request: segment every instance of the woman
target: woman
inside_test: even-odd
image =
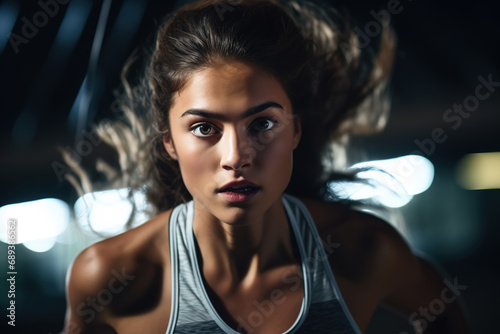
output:
[[[335,14],[310,3],[252,0],[248,1],[199,1],[181,8],[161,25],[145,74],[148,96],[139,103],[130,101],[132,125],[145,138],[138,140],[149,145],[151,159],[144,159],[142,149],[135,150],[137,155],[129,156],[126,183],[134,190],[145,186],[147,197],[159,214],[147,223],[89,247],[77,257],[69,271],[66,333],[359,333],[365,331],[377,305],[383,303],[406,315],[420,332],[465,333],[466,328],[457,302],[449,304],[439,316],[425,322],[412,314],[443,294],[443,279],[424,261],[415,257],[398,233],[387,223],[334,201],[325,184],[334,177],[328,158],[332,145],[360,129],[366,132],[369,119],[377,121],[378,102],[382,100],[381,90],[387,79],[392,59],[393,40],[390,30],[384,29],[378,54],[369,71],[365,71],[355,35],[345,23],[335,25],[331,18]],[[154,124],[146,137],[141,126],[150,121]],[[112,128],[102,129],[103,137],[111,137]],[[359,112],[368,105],[372,108],[369,114]],[[140,106],[152,114],[140,115]]]

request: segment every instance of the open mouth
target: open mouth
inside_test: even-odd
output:
[[[248,184],[251,182],[243,182],[247,184],[239,184],[230,185],[219,190],[219,195],[229,202],[233,203],[237,203],[244,202],[248,201],[258,194],[261,188],[252,184]]]
[[[247,186],[238,188],[230,187],[226,188],[222,190],[221,191],[221,192],[225,192],[244,193],[250,193],[258,190],[258,188],[256,187],[250,186]]]

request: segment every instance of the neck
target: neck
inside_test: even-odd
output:
[[[255,215],[241,222],[230,224],[223,222],[216,218],[195,201],[195,209],[193,225],[194,233],[202,256],[204,276],[208,279],[208,275],[215,278],[213,280],[229,282],[233,285],[253,282],[260,275],[268,270],[296,262],[291,241],[289,224],[285,210],[280,199],[261,215]]]

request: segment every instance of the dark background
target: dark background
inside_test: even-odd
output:
[[[478,1],[455,1],[401,0],[401,12],[390,17],[398,37],[398,47],[392,81],[393,105],[390,120],[384,133],[355,141],[364,148],[366,160],[388,158],[409,154],[419,148],[415,142],[430,138],[433,129],[442,128],[448,138],[424,155],[434,164],[436,171],[434,183],[428,191],[417,196],[403,209],[412,245],[431,256],[453,277],[466,287],[462,297],[468,306],[470,321],[475,333],[495,332],[500,294],[498,289],[499,217],[500,190],[463,190],[456,182],[456,165],[468,153],[499,151],[500,90],[493,92],[455,131],[443,119],[444,112],[474,93],[480,76],[500,81],[499,58],[500,6],[498,2]],[[144,1],[134,0],[110,1],[109,13],[100,30],[97,22],[109,2],[75,0],[61,5],[34,36],[15,48],[8,39],[11,33],[21,35],[24,16],[30,21],[43,8],[35,1],[0,1],[0,185],[0,206],[49,197],[60,198],[72,206],[78,197],[67,182],[60,182],[52,163],[63,161],[55,146],[73,146],[82,138],[78,135],[93,122],[114,115],[111,111],[115,99],[111,92],[119,86],[119,73],[126,58],[136,46],[148,39],[157,21],[182,1]],[[25,333],[55,333],[61,330],[65,313],[64,282],[67,267],[79,248],[58,242],[53,249],[44,253],[35,253],[19,245],[17,256],[19,270],[16,302],[18,331]],[[336,7],[350,12],[355,25],[363,31],[374,18],[370,12],[387,8],[388,1],[331,1]],[[384,310],[379,310],[370,326],[368,333],[399,333],[409,330],[407,319],[394,317]],[[88,101],[87,113],[78,113],[76,100],[80,90],[83,101]],[[93,148],[92,155],[108,154],[103,144]],[[4,311],[6,286],[2,282],[2,307]],[[102,48],[98,47],[99,34],[102,34]],[[1,254],[5,254],[6,244],[1,244]],[[85,77],[90,84],[81,88]],[[3,329],[7,319],[2,315]]]

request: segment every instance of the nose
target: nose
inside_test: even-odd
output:
[[[251,167],[253,160],[255,154],[250,141],[243,132],[239,133],[235,130],[226,130],[220,142],[222,151],[221,158],[221,167],[226,170],[234,170],[236,171],[246,167]]]

